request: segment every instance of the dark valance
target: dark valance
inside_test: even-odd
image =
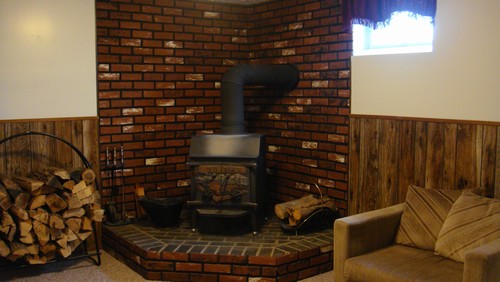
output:
[[[350,31],[353,24],[360,24],[376,28],[379,23],[383,25],[389,22],[392,13],[406,11],[413,15],[428,16],[434,19],[436,12],[436,0],[353,0],[343,0],[342,4],[343,12],[343,27],[344,31]]]

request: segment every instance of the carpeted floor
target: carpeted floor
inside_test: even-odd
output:
[[[102,262],[101,266],[96,266],[90,259],[82,259],[63,262],[52,264],[29,267],[14,270],[2,271],[0,277],[0,281],[17,281],[22,282],[40,281],[47,282],[51,281],[58,282],[95,282],[106,281],[127,282],[150,281],[144,279],[138,274],[120,262],[104,251],[102,252]],[[329,272],[303,280],[305,282],[329,282],[333,281],[333,272]]]

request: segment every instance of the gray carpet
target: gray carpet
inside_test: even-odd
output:
[[[96,266],[90,259],[82,259],[62,262],[53,264],[43,265],[7,271],[2,271],[0,281],[15,281],[24,282],[41,281],[46,282],[50,281],[59,282],[90,282],[111,281],[122,282],[151,281],[144,279],[138,274],[120,262],[104,251],[101,256],[102,262],[101,266]],[[329,272],[303,280],[305,282],[329,282],[333,281],[333,272]]]

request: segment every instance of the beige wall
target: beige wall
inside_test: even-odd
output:
[[[500,37],[497,33],[500,29],[500,0],[482,0],[478,1],[462,0],[440,0],[438,2],[435,30],[434,49],[433,53],[389,55],[352,57],[352,92],[351,113],[356,114],[441,118],[467,120],[500,121]]]
[[[14,119],[93,116],[97,115],[96,83],[95,20],[94,0],[0,0],[0,119]]]

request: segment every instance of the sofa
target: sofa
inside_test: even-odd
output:
[[[500,200],[492,199],[480,196],[470,191],[428,189],[410,185],[404,203],[372,211],[337,219],[334,223],[334,282],[349,281],[465,281],[469,282],[488,281],[500,281]]]

